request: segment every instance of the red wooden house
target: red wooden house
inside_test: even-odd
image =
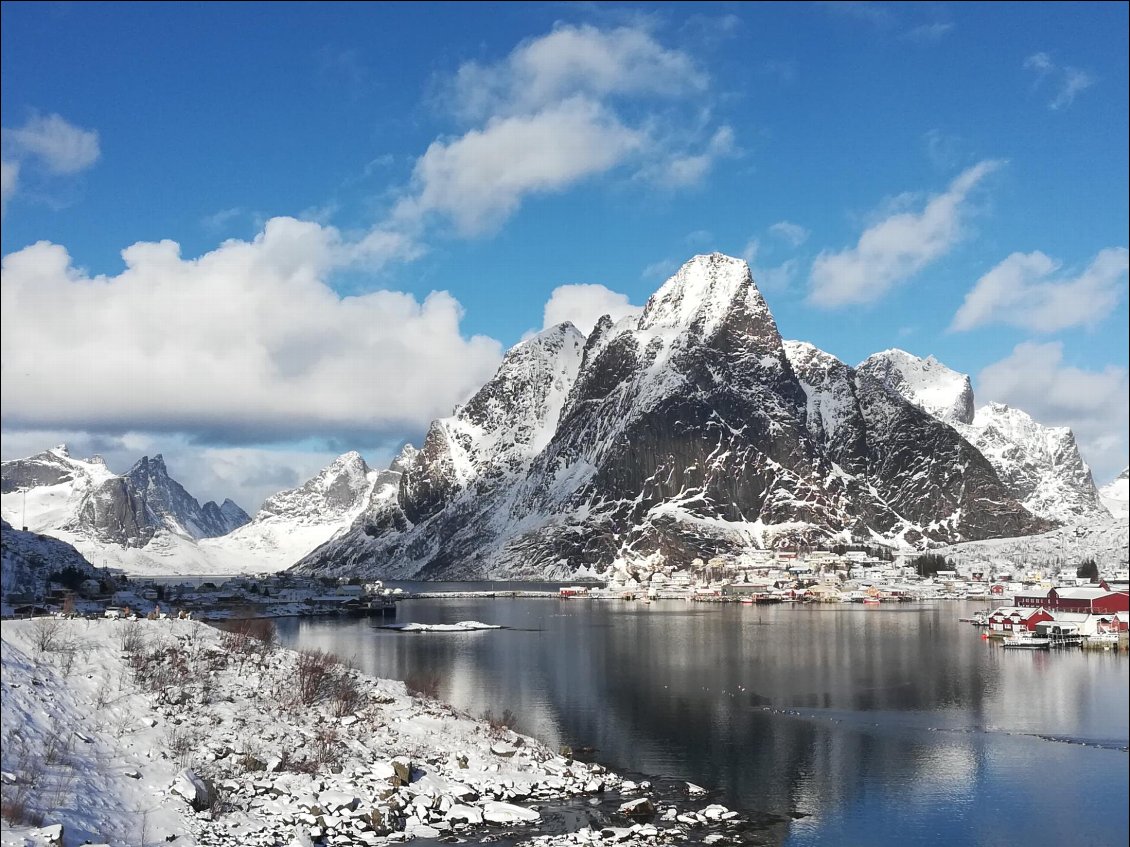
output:
[[[1036,625],[1041,622],[1054,620],[1053,615],[1047,610],[1043,608],[1028,608],[1012,606],[1014,607],[1001,607],[993,611],[987,618],[989,632],[998,632],[1009,633],[1021,630],[1035,631]]]

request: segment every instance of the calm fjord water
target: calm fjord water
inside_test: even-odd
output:
[[[720,802],[744,811],[800,816],[780,834],[784,845],[986,844],[1079,845],[1125,844],[1128,825],[1128,661],[1117,653],[1005,651],[956,619],[975,607],[956,604],[753,606],[475,598],[401,602],[396,622],[447,623],[473,619],[509,629],[466,633],[399,634],[368,620],[296,619],[280,621],[280,636],[287,647],[327,649],[376,675],[402,679],[418,672],[439,674],[441,699],[474,714],[514,710],[520,730],[551,744],[596,748],[595,759],[615,769],[685,779],[712,788]]]

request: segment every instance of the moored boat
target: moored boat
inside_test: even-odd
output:
[[[1050,645],[1050,639],[1035,636],[1032,632],[1025,630],[1021,630],[1003,640],[1003,647],[1010,649],[1043,650],[1049,649]]]

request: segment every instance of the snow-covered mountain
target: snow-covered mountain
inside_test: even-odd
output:
[[[1104,506],[1117,518],[1126,519],[1130,511],[1130,467],[1122,471],[1115,479],[1099,490],[1100,497]]]
[[[225,534],[250,520],[244,511],[229,499],[220,506],[210,500],[202,506],[169,473],[162,456],[143,457],[125,474],[115,475],[100,457],[81,459],[70,456],[65,444],[31,457],[2,463],[2,516],[14,525],[54,536],[71,544],[99,566],[109,565],[133,573],[174,573],[215,572],[207,556],[199,552],[198,541]]]
[[[357,451],[343,454],[300,487],[271,496],[252,520],[231,499],[218,506],[210,501],[202,506],[170,476],[162,456],[143,457],[126,474],[114,475],[99,457],[76,460],[63,445],[36,456],[3,464],[3,518],[21,526],[26,514],[27,527],[71,543],[97,565],[122,569],[131,574],[222,574],[268,572],[286,568],[354,522],[363,511],[377,509],[380,503],[394,498],[400,475],[399,464],[413,461],[416,451],[408,445],[388,471],[372,471]]]
[[[267,499],[253,520],[226,535],[202,541],[199,547],[218,564],[236,572],[280,570],[291,565],[340,531],[349,527],[360,513],[371,506],[380,489],[387,492],[390,471],[378,472],[371,470],[359,453],[349,452],[339,457],[300,487],[278,493]],[[415,451],[408,445],[400,456],[412,457]]]
[[[359,515],[352,528],[311,553],[297,567],[304,572],[395,576],[566,575],[657,552],[687,560],[753,545],[769,547],[855,539],[912,545],[1037,532],[1050,528],[1012,498],[987,460],[955,431],[884,384],[807,345],[785,345],[745,262],[717,254],[695,257],[651,297],[641,315],[600,321],[586,340],[570,323],[550,328],[510,350],[493,379],[451,417],[433,423],[419,453],[402,467],[396,495]]]
[[[34,456],[2,463],[3,513],[7,519],[37,531],[65,530],[101,542],[130,547],[145,547],[158,532],[165,531],[194,540],[221,535],[247,522],[250,518],[230,499],[220,506],[210,501],[203,506],[169,475],[162,456],[143,457],[125,475],[114,475],[99,455],[86,460],[71,457],[65,444]]]
[[[881,382],[920,408],[952,426],[987,458],[1011,493],[1036,515],[1058,522],[1074,523],[1106,520],[1107,516],[1095,487],[1090,470],[1080,455],[1074,436],[1068,427],[1044,427],[1021,410],[997,403],[990,403],[974,410],[974,397],[968,376],[955,372],[931,357],[920,359],[902,350],[887,350],[869,358],[858,366],[859,371]]]

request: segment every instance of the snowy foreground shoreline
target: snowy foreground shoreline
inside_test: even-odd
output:
[[[403,682],[371,678],[318,651],[288,651],[245,633],[225,633],[196,621],[70,620],[43,618],[2,625],[2,845],[79,844],[142,845],[369,845],[421,839],[476,842],[502,839],[531,845],[712,843],[739,840],[746,822],[734,812],[702,799],[706,792],[687,784],[681,798],[660,798],[648,782],[633,783],[597,765],[575,761],[490,719],[475,719],[434,700],[409,694]],[[611,807],[611,814],[590,814],[588,823],[547,833],[545,810],[572,797]]]

